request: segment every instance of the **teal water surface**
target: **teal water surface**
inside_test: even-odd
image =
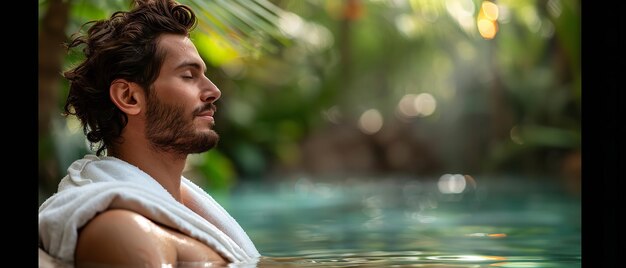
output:
[[[303,177],[274,183],[243,183],[238,185],[228,197],[217,198],[246,231],[264,257],[252,266],[263,267],[569,267],[581,267],[581,208],[579,194],[567,192],[556,180],[525,178],[476,178],[443,181],[439,179],[425,180],[389,178],[332,180],[322,182]]]

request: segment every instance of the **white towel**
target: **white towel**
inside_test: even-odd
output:
[[[120,208],[134,211],[154,221],[176,229],[185,234],[207,244],[233,263],[248,262],[257,262],[260,255],[248,236],[236,221],[209,195],[194,183],[183,177],[181,179],[181,185],[191,198],[192,207],[198,208],[194,211],[177,201],[156,181],[147,174],[131,164],[113,157],[98,157],[94,155],[88,155],[76,161],[68,168],[68,173],[59,184],[58,192],[46,200],[39,208],[39,237],[43,248],[52,256],[68,262],[73,262],[78,230],[98,213],[111,208]]]

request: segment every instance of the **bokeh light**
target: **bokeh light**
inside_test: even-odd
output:
[[[499,12],[499,8],[498,7],[495,3],[488,1],[483,1],[481,6],[481,10],[486,18],[489,20],[494,21],[498,19]]]
[[[377,132],[382,128],[383,124],[383,118],[380,112],[376,109],[369,109],[362,114],[359,119],[358,123],[359,129],[363,132],[367,134],[373,134]]]
[[[461,193],[465,190],[466,184],[465,177],[460,174],[443,174],[439,179],[438,184],[438,188],[441,193],[448,194],[456,194]]]
[[[426,117],[434,113],[435,109],[436,109],[437,103],[435,99],[431,94],[427,93],[422,93],[418,95],[417,95],[415,99],[414,100],[414,106],[418,113],[418,116]]]
[[[400,116],[404,118],[421,117],[425,117],[431,115],[435,112],[437,106],[437,102],[431,94],[427,93],[422,93],[420,94],[407,94],[402,97],[397,106],[397,110]]]
[[[497,20],[499,15],[499,9],[497,5],[490,1],[483,1],[477,17],[477,22],[476,22],[478,30],[481,36],[486,39],[494,39],[498,31],[498,24]]]

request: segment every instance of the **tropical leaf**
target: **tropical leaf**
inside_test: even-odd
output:
[[[270,2],[265,0],[180,0],[179,2],[190,6],[197,13],[198,19],[198,28],[202,33],[215,36],[219,39],[227,41],[233,48],[245,54],[261,52],[275,52],[277,44],[287,44],[288,39],[280,32],[278,23],[281,15],[284,11]]]
[[[179,3],[188,5],[195,11],[198,18],[198,29],[202,34],[206,34],[228,42],[233,48],[244,54],[276,51],[276,45],[283,45],[288,44],[289,39],[280,32],[278,22],[284,11],[277,6],[266,0],[178,0]],[[100,1],[96,0],[72,0],[71,4],[72,8],[71,22],[67,30],[68,35],[75,33],[83,23],[90,20],[103,19],[109,16],[115,11],[127,9],[131,6],[132,0]],[[47,8],[49,0],[39,0],[40,13]]]
[[[271,52],[276,50],[275,44],[287,44],[288,40],[280,31],[278,23],[281,15],[284,11],[267,0],[180,0],[180,3],[186,4],[193,8],[197,13],[198,17],[198,24],[201,31],[210,35],[216,35],[221,39],[228,41],[233,48],[245,53]]]

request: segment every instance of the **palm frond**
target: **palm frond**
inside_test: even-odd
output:
[[[277,45],[285,45],[290,40],[281,33],[278,22],[284,11],[279,7],[266,0],[178,0],[178,2],[190,6],[198,16],[198,29],[202,33],[227,42],[233,48],[244,54],[275,51]],[[67,31],[74,33],[81,24],[88,20],[104,18],[116,10],[128,9],[132,0],[112,0],[108,1],[88,0],[73,0],[73,20]],[[39,0],[39,6],[45,8],[48,0]]]
[[[226,41],[234,48],[244,53],[271,52],[276,49],[276,44],[285,44],[289,40],[279,31],[278,21],[283,10],[266,0],[180,0],[179,2],[190,6],[197,14],[199,20],[198,25],[199,30],[206,34],[211,35]]]

